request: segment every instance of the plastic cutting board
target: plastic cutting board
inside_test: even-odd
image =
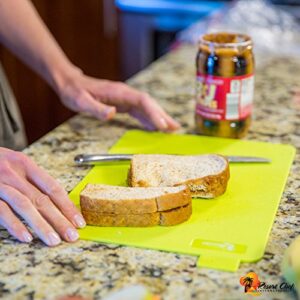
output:
[[[227,155],[261,156],[272,159],[271,164],[246,163],[238,163],[230,164],[231,175],[226,193],[218,198],[209,200],[199,199],[193,199],[193,214],[188,221],[177,226],[165,227],[160,226],[147,228],[102,227],[88,226],[79,232],[82,239],[154,249],[199,256],[198,266],[230,271],[234,271],[238,269],[240,262],[254,262],[260,259],[263,255],[268,238],[295,153],[295,148],[290,145],[275,144],[189,135],[181,135],[157,133],[150,133],[134,130],[128,132],[110,149],[109,153],[156,153],[189,154],[217,153]],[[127,174],[129,163],[105,163],[99,166],[95,166],[70,194],[71,199],[78,205],[80,192],[87,183],[101,183],[115,185],[126,185]]]

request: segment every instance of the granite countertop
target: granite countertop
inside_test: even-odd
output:
[[[248,299],[239,283],[239,278],[251,270],[259,274],[260,279],[273,283],[280,283],[280,264],[285,250],[294,237],[300,234],[300,217],[299,213],[300,193],[300,157],[298,151],[287,183],[263,259],[254,264],[242,263],[237,273],[232,273],[196,268],[196,257],[143,249],[83,241],[72,244],[64,243],[54,248],[48,248],[36,239],[29,245],[19,243],[8,235],[6,231],[0,228],[0,298],[9,299],[54,299],[58,296],[66,294],[77,294],[96,299],[100,299],[111,292],[127,285],[138,283],[144,284],[153,292],[162,295],[165,300],[188,299]],[[123,115],[108,123],[103,123],[86,116],[78,115],[60,126],[29,147],[24,152],[29,155],[61,183],[69,192],[87,174],[89,167],[74,167],[72,159],[78,153],[105,152],[129,129],[139,128],[137,122]],[[255,110],[251,129],[246,139],[279,143],[290,143],[300,149],[300,105],[293,100],[292,93],[294,86],[300,86],[300,61],[282,58],[271,61],[257,72],[256,78]],[[182,132],[193,133],[194,120],[193,116],[194,104],[194,71],[195,47],[185,46],[161,59],[133,78],[128,82],[133,86],[148,92],[159,100],[162,105],[183,125]],[[291,295],[278,293],[261,295],[259,299],[293,299]]]

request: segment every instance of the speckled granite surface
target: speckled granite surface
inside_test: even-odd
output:
[[[281,282],[280,271],[280,264],[285,249],[292,239],[300,233],[300,158],[299,154],[300,144],[300,105],[293,101],[292,91],[295,86],[300,87],[300,60],[283,59],[273,61],[257,72],[256,81],[255,110],[252,126],[247,138],[251,140],[290,143],[298,148],[298,153],[292,168],[263,259],[255,264],[242,264],[236,274],[197,268],[195,257],[142,249],[81,241],[74,244],[63,244],[55,248],[48,248],[36,239],[31,245],[20,244],[8,235],[6,231],[0,228],[0,299],[53,299],[64,294],[76,294],[100,300],[111,291],[133,283],[141,283],[147,286],[151,291],[162,295],[165,300],[200,299],[251,299],[251,295],[245,296],[238,279],[252,269],[258,274],[260,279],[271,284]],[[77,116],[62,125],[25,150],[35,161],[46,169],[69,191],[73,188],[88,171],[89,167],[75,167],[71,161],[76,154],[87,152],[105,152],[118,140],[127,129],[138,128],[137,123],[122,115],[110,123],[104,124],[85,116]],[[193,133],[194,60],[195,48],[185,47],[167,56],[148,68],[130,81],[132,85],[154,95],[170,113],[182,123],[184,132]],[[258,299],[293,299],[292,295],[284,293],[269,294],[265,293]]]

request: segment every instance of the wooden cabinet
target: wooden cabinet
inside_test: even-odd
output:
[[[119,79],[118,44],[118,37],[114,1],[110,0],[32,0],[41,16],[69,58],[87,74],[101,78],[116,80]],[[48,87],[46,83],[19,61],[5,49],[0,46],[0,59],[4,67],[20,107],[23,117],[29,142],[31,143],[70,117],[73,113],[63,107],[55,93]]]

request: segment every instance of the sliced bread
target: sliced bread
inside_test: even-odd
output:
[[[142,187],[126,187],[95,184],[88,184],[80,195],[80,201],[81,209],[87,211],[97,211],[98,213],[119,214],[133,214],[150,213],[168,210],[186,205],[191,203],[191,198],[190,193],[186,186],[166,187],[152,187],[148,188]]]
[[[189,189],[185,186],[167,187],[152,187],[148,188],[140,187],[124,187],[95,184],[88,184],[80,195],[80,204],[82,213],[88,225],[107,226],[137,226],[142,227],[159,225],[168,226],[178,224],[188,219],[192,212],[191,197]]]
[[[226,158],[222,156],[213,154],[207,155],[174,155],[144,154],[138,154],[132,156],[131,165],[128,174],[128,184],[133,187],[156,187],[186,185],[190,190],[192,197],[213,198],[219,196],[225,192],[229,178],[229,164]]]
[[[82,213],[85,219],[86,223],[90,225],[112,227],[147,227],[160,225],[163,226],[171,226],[179,224],[189,219],[192,213],[192,204],[187,205],[182,207],[172,209],[168,211],[150,213],[138,214],[102,214],[98,212],[92,211],[87,211],[83,210]]]
[[[160,225],[163,226],[169,226],[176,225],[188,220],[192,214],[192,203],[182,207],[177,208],[167,211],[162,211],[160,214]]]
[[[88,211],[82,210],[83,217],[88,225],[100,226],[107,227],[147,227],[159,225],[160,221],[160,214],[159,212],[139,214],[103,214],[98,212],[92,211]]]

